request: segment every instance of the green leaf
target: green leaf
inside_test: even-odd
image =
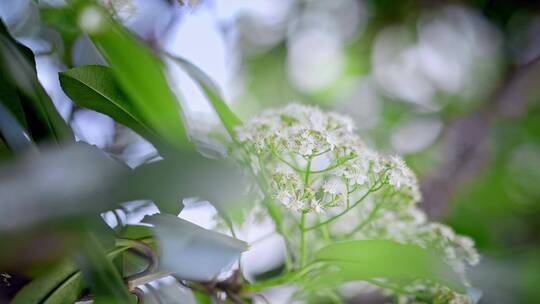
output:
[[[162,269],[172,272],[182,279],[200,281],[207,281],[211,280],[233,263],[239,258],[241,252],[247,250],[247,243],[201,227],[172,215],[164,214],[157,214],[147,218],[146,221],[154,225],[161,256]]]
[[[12,86],[19,97],[18,102],[13,92],[9,94],[13,97],[9,100],[2,98],[2,102],[8,107],[19,121],[22,127],[28,124],[29,132],[34,140],[50,139],[58,143],[65,141],[72,141],[74,138],[73,133],[59,114],[51,100],[39,82],[35,68],[35,64],[32,53],[29,49],[18,43],[10,36],[4,24],[0,22],[0,73],[6,82],[2,87]],[[24,120],[21,114],[21,108],[24,113]]]
[[[237,126],[242,124],[241,120],[234,114],[222,98],[218,87],[210,77],[195,65],[183,58],[171,55],[168,54],[168,57],[174,60],[177,64],[181,66],[192,79],[196,81],[210,102],[212,106],[218,115],[222,123],[231,137],[235,140],[236,136],[234,129]]]
[[[179,148],[184,148],[192,146],[183,127],[181,117],[181,109],[175,97],[169,88],[167,80],[163,72],[163,65],[150,51],[120,26],[110,19],[106,19],[105,12],[101,12],[105,23],[99,31],[89,34],[92,40],[110,65],[117,83],[133,102],[135,108],[155,131]],[[85,9],[96,9],[94,7]]]
[[[2,161],[10,157],[11,156],[11,152],[4,140],[4,139],[0,137],[0,161]]]
[[[245,187],[245,177],[238,166],[223,160],[214,160],[205,158],[194,152],[179,151],[175,155],[163,160],[142,165],[133,170],[133,175],[129,178],[124,180],[124,188],[131,189],[132,200],[144,198],[153,199],[161,211],[175,215],[179,213],[182,207],[181,198],[198,197],[211,202],[219,209],[229,209],[234,207],[230,204],[236,202]]]
[[[85,286],[81,273],[73,262],[66,260],[58,264],[53,268],[47,272],[33,280],[19,291],[13,300],[12,304],[32,304],[36,303],[51,304],[72,304],[79,298]],[[108,253],[108,259],[112,260],[121,253],[125,251],[128,247],[118,247]]]
[[[69,6],[42,6],[40,9],[40,16],[42,24],[45,26],[55,29],[61,37],[63,46],[63,53],[59,50],[55,50],[62,59],[65,64],[69,66],[73,66],[72,57],[72,53],[74,44],[77,38],[81,33],[80,29],[77,26],[77,16],[73,7]]]
[[[44,275],[37,278],[23,288],[16,296],[13,300],[12,304],[23,304],[40,303],[44,301],[49,294],[53,295],[55,290],[75,290],[75,288],[66,288],[67,285],[71,286],[70,282],[66,282],[77,272],[75,265],[69,261],[63,261],[56,266]],[[59,291],[59,292],[63,293],[65,292]],[[76,298],[72,300],[76,300]]]
[[[8,81],[0,81],[0,104],[4,105],[7,109],[17,120],[22,127],[26,130],[28,129],[28,125],[25,117],[24,110],[21,103],[17,89]],[[3,69],[0,69],[0,79],[8,79],[11,77],[4,73],[10,72]]]
[[[122,228],[118,233],[120,238],[127,239],[136,240],[148,238],[152,236],[153,236],[154,232],[153,231],[153,227],[144,225],[138,225],[134,224],[136,225],[127,225]]]
[[[0,213],[0,232],[13,232],[53,220],[69,217],[92,214],[96,215],[113,207],[118,203],[124,201],[124,196],[119,192],[118,184],[131,172],[129,168],[113,159],[101,150],[84,143],[80,142],[72,145],[67,145],[61,149],[54,147],[43,149],[41,153],[28,154],[9,163],[3,163],[0,167]]]
[[[83,277],[96,297],[94,303],[132,303],[131,297],[126,287],[123,282],[122,277],[115,267],[112,261],[107,255],[99,240],[92,234],[88,234],[81,244],[81,252],[83,258],[79,258],[78,261]]]
[[[414,245],[401,244],[392,241],[380,240],[357,240],[336,243],[324,247],[315,254],[315,261],[324,263],[331,269],[315,279],[318,284],[333,285],[343,282],[379,278],[386,278],[400,280],[408,280],[418,278],[428,279],[449,287],[459,292],[464,292],[464,286],[450,267],[432,252]]]
[[[85,286],[80,272],[76,272],[71,275],[64,281],[42,302],[37,302],[35,303],[52,304],[71,304],[75,302],[80,296]],[[21,304],[26,303],[32,303],[30,302],[20,302]]]
[[[34,146],[29,136],[17,120],[8,110],[1,102],[0,105],[0,133],[6,141],[12,151],[17,152],[21,152]]]
[[[211,297],[207,294],[201,291],[197,290],[193,290],[193,294],[195,298],[197,304],[212,304],[213,302]]]
[[[160,145],[156,143],[158,136],[142,115],[138,111],[135,107],[134,102],[122,92],[116,81],[111,68],[95,65],[87,65],[74,68],[63,72],[59,74],[59,78],[61,86],[65,93],[78,105],[104,114],[112,118],[117,122],[131,129],[155,144]]]
[[[140,199],[155,200],[161,210],[177,215],[181,209],[181,199],[188,197],[199,197],[223,205],[234,201],[245,187],[240,169],[226,162],[206,159],[194,152],[178,151],[177,157],[140,166],[133,170],[111,158],[99,148],[81,142],[67,146],[62,149],[43,149],[42,153],[26,155],[9,163],[2,163],[0,169],[0,233],[21,230],[51,221],[99,213],[115,207],[121,202]]]

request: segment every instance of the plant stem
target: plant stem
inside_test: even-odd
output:
[[[261,176],[259,177],[253,170],[249,170],[259,186],[265,197],[265,203],[263,204],[266,208],[269,214],[275,225],[277,231],[283,238],[285,242],[285,268],[287,271],[291,269],[292,258],[291,255],[290,243],[287,236],[284,232],[283,225],[280,213],[277,206],[273,202],[272,196],[269,192],[267,188],[267,178],[265,174],[264,168],[261,168]],[[258,159],[259,163],[263,163],[261,158],[259,155]],[[245,154],[249,152],[244,149]]]
[[[300,224],[300,252],[299,268],[301,268],[304,266],[306,259],[306,248],[307,242],[306,244],[305,225],[306,213],[302,212]]]
[[[241,294],[246,293],[254,293],[277,286],[293,283],[301,278],[308,273],[313,269],[321,265],[323,263],[319,261],[314,261],[303,268],[297,271],[290,272],[282,276],[264,281],[260,282],[250,285],[246,285],[242,287]]]
[[[332,237],[329,231],[328,226],[322,226],[321,228],[321,232],[323,236],[326,241],[331,241],[332,239]],[[318,222],[321,222],[320,218],[318,216]]]
[[[329,166],[327,168],[320,170],[310,172],[312,173],[322,173],[327,172],[336,168],[340,166],[346,162],[354,158],[349,156],[339,159],[336,163],[336,164]]]
[[[253,293],[257,292],[277,286],[286,284],[287,283],[291,282],[294,277],[295,279],[296,273],[294,272],[288,272],[290,273],[284,275],[277,278],[271,279],[261,282],[250,285],[245,286],[242,288],[242,292],[245,293]]]
[[[306,246],[307,246],[306,240],[307,241],[305,233],[306,215],[307,211],[302,211],[300,222],[300,251],[299,268],[303,268],[305,264],[307,256]],[[311,157],[307,159],[307,163],[304,178],[304,194],[309,185],[309,180],[312,161]]]
[[[304,177],[304,191],[309,185],[309,179],[311,171],[312,158],[308,158]]]
[[[304,172],[305,171],[301,169],[296,166],[290,162],[282,158],[279,154],[274,151],[272,151],[272,153],[276,158],[284,163],[294,170],[300,173]]]
[[[374,186],[378,184],[376,182],[368,191],[353,204],[348,208],[347,208],[338,214],[327,220],[319,223],[307,228],[303,229],[307,231],[311,230],[316,229],[322,226],[330,223],[336,220],[347,213],[349,211],[355,207],[366,198],[369,194],[378,190],[385,184],[383,183],[382,183],[376,187]]]

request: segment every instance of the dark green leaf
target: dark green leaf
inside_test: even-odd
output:
[[[17,120],[8,110],[1,102],[0,104],[0,133],[3,137],[10,148],[14,152],[21,152],[33,146],[33,144],[29,136]]]
[[[107,255],[99,240],[93,234],[88,234],[84,241],[81,248],[82,258],[78,258],[78,263],[82,272],[83,277],[96,297],[94,303],[132,303],[131,297],[124,284],[121,275],[115,267],[112,261]]]
[[[35,65],[31,51],[27,48],[17,43],[9,34],[4,24],[0,22],[0,68],[2,77],[6,77],[1,81],[6,81],[5,88],[9,85],[15,88],[20,98],[20,104],[17,106],[17,100],[13,99],[3,101],[19,120],[22,127],[28,123],[29,132],[34,140],[50,139],[58,143],[73,140],[73,135],[71,130],[59,114],[51,100],[39,82],[36,74]],[[24,112],[25,121],[23,121],[20,109]],[[9,95],[14,96],[13,92]]]
[[[0,103],[5,106],[10,113],[15,117],[21,126],[26,130],[28,129],[28,126],[22,105],[20,100],[18,91],[10,82],[6,81],[0,81]],[[4,75],[4,73],[10,72],[3,69],[0,69],[0,79],[5,80],[9,79],[11,77],[8,75]]]
[[[107,67],[94,65],[87,65],[74,68],[61,73],[59,77],[62,88],[67,95],[79,106],[93,110],[109,116],[119,123],[125,125],[149,140],[153,142],[157,139],[157,135],[137,110],[130,98],[123,93],[117,84],[111,69]]]
[[[47,272],[36,278],[19,291],[13,300],[13,304],[35,304],[39,303],[48,304],[72,304],[79,298],[85,286],[81,273],[73,262],[69,261],[63,261]],[[107,259],[112,260],[127,249],[127,247],[118,247],[107,254]]]
[[[71,275],[67,277],[65,281],[60,285],[42,302],[37,302],[35,303],[52,304],[71,304],[75,302],[80,296],[84,288],[84,283],[80,272],[76,272]],[[21,304],[24,303],[28,304],[32,302],[21,302]]]
[[[10,157],[12,153],[11,152],[4,140],[4,139],[0,137],[0,161],[5,159]]]
[[[233,263],[239,258],[241,252],[247,250],[247,243],[216,232],[208,230],[172,215],[164,214],[157,214],[149,217],[146,221],[154,225],[160,251],[161,255],[161,261],[163,269],[172,272],[179,277],[183,279],[203,281],[208,281],[212,279]]]
[[[37,278],[23,288],[16,296],[13,300],[12,304],[23,304],[40,303],[44,301],[50,293],[52,297],[56,291],[63,294],[67,291],[73,291],[78,290],[80,293],[80,288],[73,288],[71,281],[74,281],[73,276],[78,272],[73,262],[65,261],[60,263],[44,275]],[[78,296],[78,291],[77,294],[73,300]]]

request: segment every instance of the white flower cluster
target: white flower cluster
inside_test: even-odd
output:
[[[253,155],[252,165],[255,173],[263,169],[270,174],[270,185],[276,200],[291,209],[302,212],[316,211],[321,212],[329,208],[348,206],[367,192],[373,191],[383,186],[408,197],[401,202],[409,203],[417,201],[420,196],[415,176],[399,157],[385,157],[366,147],[354,132],[354,126],[350,118],[334,113],[326,113],[315,107],[293,104],[280,109],[268,110],[250,120],[236,130],[238,139]]]
[[[367,147],[354,132],[354,127],[350,118],[334,113],[326,113],[315,107],[293,104],[280,109],[268,110],[236,129],[238,141],[247,152],[253,172],[267,182],[270,195],[296,216],[301,213],[315,213],[315,218],[323,221],[338,215],[346,215],[329,224],[330,232],[336,239],[385,239],[437,249],[446,260],[462,278],[466,286],[465,270],[467,266],[478,263],[479,257],[470,238],[456,235],[452,229],[442,224],[428,222],[425,213],[415,206],[421,198],[416,177],[401,158],[384,156]],[[442,287],[428,284],[414,287],[428,289],[439,296],[453,299],[455,303],[467,303],[467,298]]]

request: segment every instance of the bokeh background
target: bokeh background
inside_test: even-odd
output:
[[[195,3],[161,0],[101,1],[115,10],[119,19],[130,29],[150,44],[186,58],[212,76],[235,112],[245,118],[263,109],[297,101],[345,113],[353,117],[365,141],[381,150],[402,155],[419,176],[424,198],[422,204],[432,219],[448,223],[458,232],[473,237],[482,255],[482,263],[471,272],[474,285],[483,291],[482,303],[540,303],[540,151],[540,5],[536,1],[474,0],[466,1],[310,0],[201,0]],[[73,21],[62,14],[63,0],[0,0],[0,15],[18,40],[32,49],[36,55],[39,78],[62,115],[74,129],[77,137],[118,156],[134,167],[153,154],[151,145],[101,114],[76,107],[60,89],[57,73],[73,66],[105,63],[88,39],[73,29]],[[196,85],[173,64],[167,64],[171,85],[184,105],[190,133],[202,136],[200,148],[214,143],[203,135],[217,128],[218,120]],[[206,205],[187,205],[182,216],[210,228],[215,210]],[[276,245],[270,241],[266,249]]]

